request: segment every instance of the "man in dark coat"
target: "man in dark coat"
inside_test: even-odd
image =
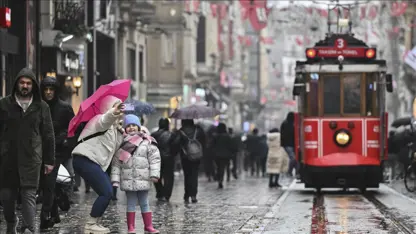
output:
[[[55,135],[55,141],[56,157],[55,168],[49,175],[41,174],[41,188],[43,192],[42,207],[40,229],[47,229],[54,226],[55,223],[59,223],[60,221],[58,210],[58,206],[55,197],[55,186],[60,164],[65,164],[65,162],[69,160],[72,165],[71,154],[71,150],[67,147],[66,142],[69,123],[74,116],[74,112],[72,107],[69,103],[62,101],[59,97],[59,84],[56,78],[52,77],[47,77],[42,80],[41,85],[42,99],[49,105],[51,113]],[[72,176],[74,174],[73,169],[69,168],[68,170]]]
[[[294,113],[290,111],[287,115],[286,119],[284,121],[281,125],[281,146],[284,147],[284,148],[287,153],[289,157],[289,168],[288,172],[291,177],[293,169],[295,169],[297,174],[299,174],[297,161],[295,159],[295,153],[294,149],[295,143],[295,138],[294,133],[295,135],[294,118]]]
[[[53,126],[49,106],[42,100],[40,90],[35,75],[31,69],[24,68],[17,75],[11,94],[0,100],[0,199],[3,205],[3,211],[5,219],[7,223],[7,233],[16,233],[16,228],[18,221],[15,211],[15,205],[19,190],[22,201],[22,208],[23,224],[21,233],[28,229],[34,234],[35,229],[36,203],[36,193],[39,182],[40,172],[43,161],[45,168],[43,173],[48,174],[53,170],[55,161],[55,140]]]
[[[171,197],[174,183],[174,177],[175,155],[174,149],[176,148],[173,144],[176,137],[173,133],[169,131],[169,120],[165,118],[161,118],[159,121],[159,129],[155,132],[152,135],[158,143],[158,148],[160,152],[161,158],[161,176],[159,180],[155,185],[156,191],[156,196],[159,201],[169,201],[170,197]]]
[[[251,170],[251,175],[254,176],[255,172],[259,170],[260,169],[255,166],[257,166],[258,158],[262,155],[258,153],[262,150],[263,145],[262,145],[260,136],[259,135],[259,131],[257,128],[253,129],[252,134],[247,136],[246,145],[249,157],[250,164]]]
[[[233,176],[236,180],[238,178],[237,173],[237,157],[238,153],[240,150],[241,141],[241,137],[238,136],[234,134],[234,132],[233,128],[228,128],[228,132],[230,135],[232,139],[233,151],[232,149],[231,161],[227,166],[227,181],[230,181],[230,177],[231,171]],[[232,170],[230,167],[232,162]]]

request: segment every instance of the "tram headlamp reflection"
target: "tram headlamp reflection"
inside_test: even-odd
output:
[[[336,133],[335,138],[336,143],[340,145],[341,146],[345,146],[349,143],[351,139],[349,134],[348,133],[344,131],[339,131],[341,132]]]

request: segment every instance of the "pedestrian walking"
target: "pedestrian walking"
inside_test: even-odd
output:
[[[231,138],[227,131],[226,125],[223,123],[218,123],[216,135],[215,133],[212,146],[214,150],[214,156],[216,164],[217,164],[218,172],[217,176],[218,180],[218,188],[221,189],[223,188],[224,173],[230,162],[232,155],[235,150],[235,146],[234,146]]]
[[[17,74],[11,94],[0,100],[0,142],[1,146],[0,151],[0,199],[3,205],[3,212],[7,225],[7,229],[6,233],[17,233],[18,218],[15,213],[16,201],[20,191],[22,205],[21,209],[23,221],[21,232],[28,230],[32,233],[35,233],[36,202],[36,194],[40,178],[40,170],[44,165],[44,174],[50,174],[54,168],[55,160],[55,136],[49,107],[47,103],[42,100],[41,93],[36,77],[31,69],[25,68]]]
[[[184,177],[185,189],[184,199],[185,203],[189,203],[189,198],[191,198],[192,203],[197,203],[198,181],[199,169],[201,158],[202,160],[205,144],[205,135],[204,130],[193,123],[195,122],[191,119],[182,119],[182,126],[180,130],[178,130],[176,142],[178,142],[181,149],[181,162],[184,173]]]
[[[238,164],[237,159],[238,154],[240,150],[241,141],[241,137],[235,135],[234,132],[233,128],[228,128],[228,133],[229,133],[232,140],[233,148],[233,153],[232,151],[230,162],[227,167],[227,181],[230,181],[230,175],[231,173],[236,180],[238,178],[237,173]],[[232,168],[231,170],[231,166],[232,164]]]
[[[266,178],[266,165],[268,152],[267,137],[266,135],[262,135],[260,138],[258,150],[256,154],[256,172],[257,176],[260,176],[260,172],[264,178],[265,176]]]
[[[214,152],[215,150],[212,145],[214,135],[216,132],[216,126],[212,125],[208,129],[205,136],[206,146],[205,148],[204,146],[203,158],[203,162],[204,170],[209,182],[213,181],[217,181],[216,164],[215,166]]]
[[[122,117],[122,113],[124,109],[124,105],[121,100],[113,96],[106,96],[101,101],[99,108],[100,113],[105,113],[97,115],[87,122],[78,139],[81,143],[76,146],[72,152],[75,172],[79,174],[93,189],[98,195],[91,209],[90,216],[87,220],[85,227],[85,233],[108,233],[111,231],[99,223],[108,206],[113,195],[113,188],[109,177],[106,172],[112,161],[113,157],[123,140],[123,130],[119,128],[118,122]],[[85,141],[81,141],[86,137],[91,136],[97,133],[103,133]]]
[[[279,183],[279,178],[281,173],[286,173],[288,169],[289,165],[289,158],[286,152],[282,146],[281,148],[281,136],[278,129],[274,128],[275,129],[270,130],[267,136],[267,140],[269,151],[268,149],[267,164],[267,172],[269,175],[269,188],[276,187],[282,187]]]
[[[55,166],[51,173],[47,175],[41,172],[41,181],[40,186],[43,192],[42,203],[42,207],[40,219],[40,228],[41,230],[53,227],[55,223],[59,223],[60,219],[58,210],[58,206],[55,195],[55,188],[59,167],[71,158],[71,149],[67,145],[67,136],[69,123],[74,116],[74,112],[70,104],[59,99],[59,92],[60,88],[58,81],[53,77],[46,77],[41,82],[41,91],[43,100],[48,104],[50,109],[55,137]],[[73,172],[73,168],[71,164],[70,170]]]
[[[295,129],[294,128],[294,113],[290,111],[287,115],[286,119],[284,121],[281,125],[281,146],[284,147],[284,148],[287,153],[289,157],[290,162],[288,171],[289,175],[289,176],[293,176],[293,170],[294,168],[297,175],[298,173],[298,166],[297,162],[295,158],[294,143],[295,143],[294,134]]]
[[[248,162],[249,166],[251,170],[251,174],[253,177],[257,170],[257,175],[260,173],[258,173],[260,168],[257,167],[258,163],[259,153],[264,145],[261,142],[261,137],[257,134],[259,134],[259,130],[255,127],[250,135],[247,136],[246,145],[247,153],[248,153],[247,157],[249,157]]]
[[[117,188],[119,185],[121,190],[126,192],[127,200],[127,219],[128,233],[135,233],[135,218],[137,201],[139,201],[144,227],[145,233],[159,233],[159,231],[153,228],[152,213],[150,210],[148,200],[148,191],[151,186],[150,182],[158,182],[160,175],[160,169],[161,165],[160,154],[156,142],[154,138],[144,133],[140,129],[141,124],[138,117],[134,115],[130,114],[125,116],[124,124],[126,135],[121,146],[113,160],[112,165],[111,181]]]
[[[174,141],[176,137],[173,133],[169,131],[169,120],[166,118],[161,118],[159,121],[159,129],[151,135],[158,143],[158,148],[160,152],[161,158],[161,175],[159,180],[155,183],[156,193],[156,198],[160,201],[169,201],[170,197],[171,197],[174,183],[174,177],[175,155],[178,153],[174,151],[177,147],[174,146]]]

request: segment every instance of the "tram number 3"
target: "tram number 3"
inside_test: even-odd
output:
[[[345,39],[340,38],[336,39],[335,43],[335,47],[338,49],[344,49],[346,46],[346,41],[344,40]]]

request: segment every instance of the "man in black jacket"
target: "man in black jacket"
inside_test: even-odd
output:
[[[171,196],[174,183],[174,174],[175,158],[176,154],[173,152],[175,147],[173,145],[173,141],[175,137],[173,133],[169,131],[169,120],[165,118],[161,118],[159,121],[159,127],[158,131],[154,132],[152,135],[158,143],[158,148],[160,152],[161,158],[161,176],[159,180],[155,185],[156,191],[156,196],[159,201],[169,201]]]
[[[42,100],[40,90],[35,75],[31,69],[24,68],[17,75],[11,94],[0,100],[0,199],[3,205],[3,211],[5,219],[7,223],[7,229],[6,233],[17,233],[16,227],[18,223],[18,219],[14,212],[19,190],[22,202],[22,208],[23,224],[21,232],[23,232],[27,229],[34,234],[35,230],[36,204],[36,193],[39,183],[40,171],[43,163],[45,167],[43,173],[48,174],[53,170],[55,162],[55,140],[49,105]]]
[[[72,107],[70,104],[63,101],[59,98],[59,84],[55,77],[45,77],[41,83],[41,90],[43,99],[50,107],[54,130],[55,138],[56,159],[54,171],[48,175],[41,175],[41,188],[43,192],[41,219],[40,226],[41,230],[53,227],[55,223],[59,223],[60,221],[58,210],[58,206],[55,197],[55,187],[59,166],[72,157],[71,154],[70,149],[66,147],[67,132],[69,123],[74,116],[74,112]],[[73,171],[69,173],[73,173]]]
[[[295,143],[295,138],[294,133],[295,135],[294,118],[294,113],[290,111],[287,115],[286,119],[284,121],[281,125],[281,146],[284,147],[284,148],[287,153],[289,157],[289,168],[288,172],[291,177],[293,169],[295,169],[297,174],[299,174],[297,161],[295,159],[295,153],[294,149]]]

